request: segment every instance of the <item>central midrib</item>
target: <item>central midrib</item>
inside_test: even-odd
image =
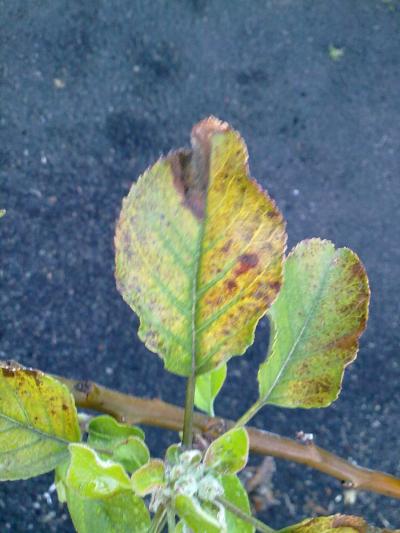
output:
[[[275,388],[279,382],[283,373],[297,348],[298,345],[302,338],[307,327],[314,316],[317,306],[317,304],[321,295],[325,289],[329,275],[329,271],[332,265],[333,257],[334,259],[335,254],[329,259],[328,263],[323,272],[322,279],[320,283],[320,286],[311,306],[310,310],[302,327],[285,360],[285,361],[268,391],[264,398],[263,402],[267,403],[270,396]]]

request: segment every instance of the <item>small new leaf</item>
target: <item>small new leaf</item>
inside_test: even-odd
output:
[[[244,428],[241,427],[230,430],[212,442],[206,452],[204,459],[204,463],[219,473],[224,474],[234,474],[243,469],[247,464],[249,449],[249,440],[247,432]]]
[[[221,533],[222,530],[220,521],[214,516],[214,514],[204,509],[196,499],[182,494],[175,497],[175,508],[178,515],[193,533]]]
[[[200,375],[196,378],[195,397],[195,403],[196,407],[205,412],[211,416],[215,416],[214,409],[214,401],[225,381],[227,372],[227,365],[224,364],[219,367],[205,374]]]
[[[224,498],[251,517],[251,509],[247,493],[239,479],[236,475],[225,475],[220,477],[224,491]],[[242,520],[228,510],[226,510],[226,515],[227,531],[230,533],[252,533],[256,530],[252,525]]]
[[[88,444],[94,448],[102,458],[108,458],[121,463],[128,472],[132,472],[149,461],[150,457],[149,451],[143,440],[144,434],[140,428],[120,423],[110,416],[105,415],[94,418],[90,421],[88,429]]]
[[[70,450],[71,458],[69,467],[66,476],[66,485],[75,491],[82,497],[96,499],[106,498],[121,491],[130,489],[130,480],[124,469],[120,464],[110,461],[105,461],[100,458],[95,451],[86,445],[82,444],[70,444]]]
[[[135,493],[140,496],[144,496],[153,492],[158,488],[165,484],[165,469],[164,464],[161,460],[155,459],[149,462],[134,472],[131,478],[131,485]]]
[[[158,161],[140,177],[123,203],[115,237],[117,286],[124,299],[140,317],[139,335],[148,348],[161,356],[168,370],[183,376],[206,373],[227,361],[233,356],[242,354],[253,341],[256,325],[275,298],[281,285],[282,263],[286,240],[285,226],[282,216],[269,196],[249,177],[246,146],[240,136],[229,125],[211,117],[194,126],[192,133],[192,150],[179,150]]]
[[[355,253],[346,248],[336,249],[331,242],[318,239],[311,239],[298,244],[285,261],[283,285],[278,297],[270,309],[272,344],[266,362],[261,365],[258,375],[260,400],[265,403],[288,407],[324,407],[330,404],[338,397],[345,367],[355,359],[358,350],[359,338],[365,327],[368,315],[369,289],[367,276],[363,266]]]
[[[25,368],[13,363],[0,363],[0,480],[10,480],[25,479],[51,471],[59,464],[68,459],[68,445],[72,442],[81,440],[80,432],[75,404],[69,390],[55,379],[36,370]]]

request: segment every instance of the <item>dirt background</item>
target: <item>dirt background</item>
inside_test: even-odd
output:
[[[331,408],[321,411],[266,409],[256,418],[257,425],[292,437],[299,430],[314,433],[318,443],[357,463],[400,475],[398,447],[399,419],[399,391],[400,157],[400,2],[388,0],[251,0],[153,0],[0,0],[0,205],[9,212],[0,225],[0,356],[53,372],[85,378],[140,395],[157,396],[176,403],[183,402],[184,380],[165,373],[159,360],[142,346],[136,336],[138,321],[116,292],[113,276],[113,231],[121,202],[133,179],[163,152],[188,144],[191,125],[211,113],[234,124],[249,144],[251,173],[269,190],[288,220],[289,248],[303,238],[319,236],[354,249],[365,263],[373,290],[369,325],[356,363],[347,371],[342,396]],[[400,502],[362,492],[352,506],[345,504],[340,483],[300,466],[277,461],[272,487],[277,503],[261,515],[273,527],[283,526],[319,511],[359,513],[378,526],[400,527]],[[50,475],[32,481],[0,484],[0,532],[72,532],[72,527],[63,508],[45,494],[52,480]],[[230,378],[217,405],[217,412],[231,417],[244,411],[256,397],[256,371],[268,344],[267,325],[261,322],[254,347],[230,364]],[[149,429],[148,438],[154,454],[161,454],[172,435]],[[332,58],[332,47],[339,51],[340,58]]]

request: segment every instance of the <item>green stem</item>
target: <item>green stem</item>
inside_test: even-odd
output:
[[[175,518],[175,512],[173,508],[169,507],[167,511],[168,529],[168,533],[174,533],[176,525]]]
[[[185,403],[185,407],[183,425],[183,440],[182,438],[183,445],[187,448],[191,448],[193,439],[193,416],[194,406],[195,388],[196,378],[194,372],[188,378],[187,383]]]
[[[157,533],[161,532],[165,522],[166,518],[166,511],[164,507],[159,507],[156,513],[153,518],[151,526],[149,530],[149,533]]]
[[[243,414],[237,422],[236,422],[234,427],[241,427],[247,425],[248,423],[258,412],[265,404],[264,400],[259,399]]]
[[[258,531],[262,533],[273,533],[276,531],[271,528],[251,515],[249,515],[244,511],[240,509],[226,499],[222,497],[218,497],[217,500],[230,512],[236,516],[243,521],[250,524]]]

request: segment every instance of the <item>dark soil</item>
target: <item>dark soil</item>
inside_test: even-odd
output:
[[[266,409],[256,418],[257,425],[292,437],[299,430],[315,433],[317,443],[362,465],[399,475],[399,402],[400,154],[400,2],[388,0],[256,0],[252,1],[226,0],[87,0],[0,0],[0,205],[9,211],[1,223],[0,359],[12,358],[31,366],[76,377],[91,378],[120,390],[182,403],[184,381],[163,371],[162,363],[142,346],[136,335],[138,321],[116,291],[113,276],[113,233],[118,210],[132,180],[163,152],[188,144],[191,125],[211,113],[230,122],[242,133],[248,144],[252,174],[269,190],[288,220],[289,247],[305,237],[320,236],[356,250],[369,272],[372,294],[369,325],[357,361],[347,370],[342,396],[330,409],[313,411]],[[272,485],[277,503],[260,516],[276,528],[323,510],[359,514],[378,526],[400,527],[399,501],[361,492],[353,506],[345,505],[341,483],[303,467],[279,461]],[[34,481],[3,483],[0,488],[0,532],[72,532],[66,510],[44,495],[52,481],[50,474]],[[229,417],[243,412],[256,395],[256,371],[268,343],[266,322],[260,325],[255,346],[230,364],[230,378],[216,409]],[[149,429],[148,438],[154,454],[161,454],[172,435]],[[329,47],[344,51],[335,61]]]

